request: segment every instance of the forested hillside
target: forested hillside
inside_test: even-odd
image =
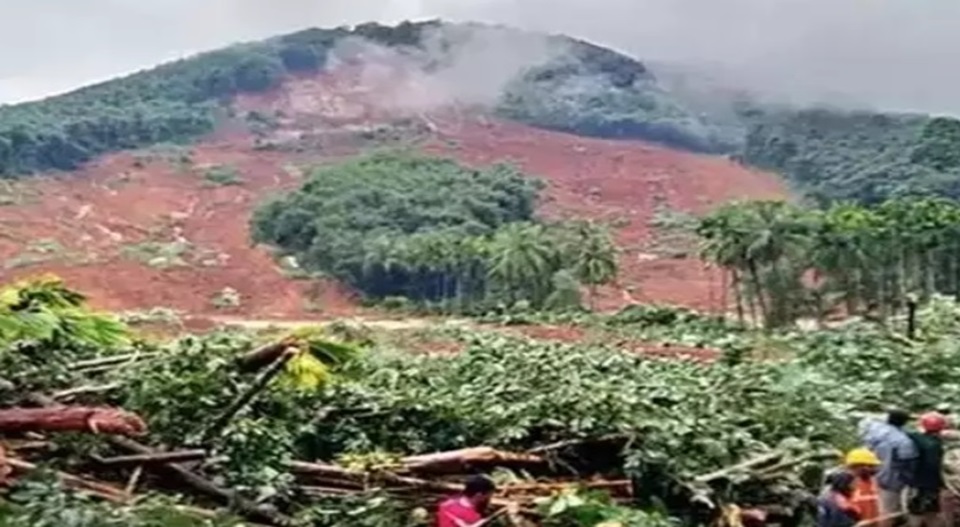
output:
[[[526,35],[552,51],[520,71],[495,105],[500,113],[531,124],[598,136],[647,138],[698,150],[715,150],[721,147],[708,127],[657,86],[655,79],[640,62],[609,50],[565,37],[531,36],[519,31],[473,24],[457,25],[437,22],[402,23],[394,27],[366,24],[351,28],[311,29],[259,42],[232,46],[41,101],[0,108],[0,177],[51,169],[70,170],[99,154],[164,142],[182,142],[212,130],[217,120],[230,115],[229,101],[235,94],[262,92],[275,87],[288,75],[324,70],[336,45],[351,36],[414,55],[426,74],[448,66],[459,46],[475,38],[500,38],[503,34],[485,35],[490,32]]]
[[[853,112],[823,109],[812,109],[799,111],[760,111],[746,117],[749,128],[742,157],[748,164],[781,172],[799,189],[807,192],[819,200],[855,200],[873,204],[890,197],[910,195],[933,195],[960,197],[960,121],[952,118],[920,115]]]

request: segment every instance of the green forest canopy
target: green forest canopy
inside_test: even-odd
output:
[[[770,110],[752,114],[744,120],[750,124],[742,157],[747,164],[782,172],[799,190],[807,192],[820,201],[853,200],[874,204],[889,198],[901,196],[937,196],[960,197],[960,120],[947,117],[932,117],[924,115],[851,112],[822,109],[796,111]]]
[[[213,130],[219,112],[235,94],[262,92],[276,87],[288,74],[321,71],[336,43],[347,36],[361,37],[384,46],[419,50],[425,71],[441,67],[452,58],[450,50],[476,32],[517,31],[476,24],[450,24],[433,21],[386,26],[366,23],[352,28],[311,29],[259,42],[242,44],[202,54],[44,100],[0,108],[0,177],[51,169],[72,170],[98,154],[166,142],[186,141]],[[566,37],[542,37],[552,44],[569,50],[562,56],[522,74],[504,95],[500,108],[501,113],[535,125],[601,136],[641,137],[701,150],[717,149],[707,127],[657,86],[654,78],[639,62],[616,52]],[[429,34],[429,53],[423,40]]]
[[[533,216],[539,183],[504,164],[474,171],[449,160],[391,152],[368,155],[336,166],[317,169],[299,190],[263,205],[254,215],[252,227],[254,241],[270,244],[296,257],[304,268],[329,274],[375,298],[401,296],[420,301],[453,301],[460,309],[475,304],[525,301],[536,307],[568,307],[579,304],[577,293],[579,284],[598,285],[612,280],[616,274],[615,249],[606,231],[587,223],[564,226],[537,224]]]

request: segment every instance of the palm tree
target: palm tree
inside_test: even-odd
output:
[[[517,223],[505,226],[494,235],[489,246],[489,277],[507,297],[510,302],[514,303],[524,297],[536,306],[540,305],[549,292],[550,278],[557,267],[557,254],[543,227],[535,224]]]
[[[706,240],[701,252],[705,257],[723,267],[745,273],[750,279],[748,291],[752,312],[754,299],[759,306],[760,313],[769,328],[793,321],[799,313],[797,307],[804,293],[801,280],[807,267],[804,256],[812,226],[810,217],[794,206],[779,201],[757,201],[731,204],[719,209],[701,221],[697,232]],[[740,282],[738,275],[734,282]]]
[[[574,228],[574,246],[565,248],[564,252],[573,254],[573,268],[575,277],[580,283],[588,286],[589,290],[591,311],[595,309],[596,290],[598,286],[612,282],[618,274],[617,251],[609,231],[592,222],[578,222]]]
[[[744,306],[745,288],[742,278],[747,267],[746,257],[747,239],[748,231],[741,227],[743,213],[741,204],[733,203],[720,208],[702,219],[695,230],[702,240],[701,251],[702,258],[717,265],[730,273],[731,277],[730,281],[734,291],[738,322],[743,325],[745,318]]]

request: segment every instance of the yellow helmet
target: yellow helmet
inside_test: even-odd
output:
[[[847,452],[845,459],[845,465],[850,466],[861,465],[872,466],[876,466],[881,464],[880,460],[873,452],[866,448],[857,448]]]

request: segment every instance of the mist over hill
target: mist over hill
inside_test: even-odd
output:
[[[361,68],[361,78],[396,67],[417,74],[416,89],[390,95],[383,104],[418,106],[423,111],[453,104],[487,107],[503,115],[543,127],[597,136],[641,138],[701,151],[723,150],[725,146],[707,123],[697,118],[657,85],[655,78],[639,61],[579,40],[485,25],[423,22],[385,26],[369,23],[350,28],[312,29],[253,43],[235,45],[44,100],[0,108],[0,174],[12,175],[47,169],[71,170],[98,154],[162,142],[183,141],[211,131],[236,94],[265,92],[275,88],[291,75],[312,74],[344,67]]]

